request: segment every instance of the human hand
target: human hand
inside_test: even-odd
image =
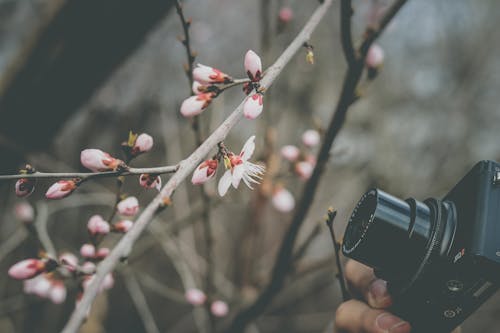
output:
[[[349,300],[341,304],[336,311],[335,320],[335,333],[411,333],[411,327],[409,323],[398,317],[384,310],[392,305],[392,299],[388,292],[386,282],[375,277],[372,269],[354,260],[350,260],[346,263],[345,270],[345,276],[350,289],[356,299]],[[460,333],[460,327],[452,332],[453,333]]]

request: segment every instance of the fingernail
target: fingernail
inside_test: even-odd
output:
[[[409,332],[410,325],[406,322],[395,316],[388,313],[381,313],[376,319],[376,326],[381,329],[391,333],[405,333]]]
[[[389,306],[390,300],[390,296],[387,289],[387,285],[386,281],[379,279],[377,279],[371,283],[369,290],[369,297],[373,298],[372,299],[374,304],[372,306],[376,305],[379,306]]]

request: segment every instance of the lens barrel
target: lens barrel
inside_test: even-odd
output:
[[[373,268],[378,272],[383,272],[383,277],[391,277],[395,279],[405,279],[407,274],[412,274],[413,268],[418,266],[421,258],[424,254],[432,231],[431,210],[427,205],[414,199],[402,200],[378,189],[372,189],[363,195],[352,214],[345,233],[342,248],[344,254]]]

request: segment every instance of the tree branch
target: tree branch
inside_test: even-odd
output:
[[[351,0],[341,0],[340,4],[341,8],[340,12],[341,30],[341,39],[344,55],[349,66],[353,66],[355,62],[357,57],[355,52],[352,39],[351,26],[351,19],[353,12]]]
[[[187,158],[180,163],[177,171],[164,186],[161,191],[143,211],[138,218],[131,229],[126,233],[109,254],[98,266],[95,277],[84,293],[82,298],[62,332],[65,333],[76,332],[86,316],[86,311],[90,306],[97,294],[99,287],[107,273],[111,272],[121,259],[127,257],[131,251],[134,243],[140,236],[166,198],[170,198],[174,191],[191,173],[202,160],[219,142],[224,140],[230,131],[243,117],[243,106],[245,99],[212,134]],[[301,31],[271,67],[267,71],[260,85],[267,90],[291,59],[302,47],[303,43],[308,40],[331,4],[333,0],[325,0],[315,11]]]

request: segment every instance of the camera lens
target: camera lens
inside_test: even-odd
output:
[[[420,257],[424,254],[431,232],[431,212],[427,205],[413,199],[402,200],[380,190],[374,189],[364,194],[352,214],[344,236],[343,247],[343,254],[364,263],[385,274],[389,274],[395,278],[404,278],[404,274],[411,274],[412,267],[418,267]]]

